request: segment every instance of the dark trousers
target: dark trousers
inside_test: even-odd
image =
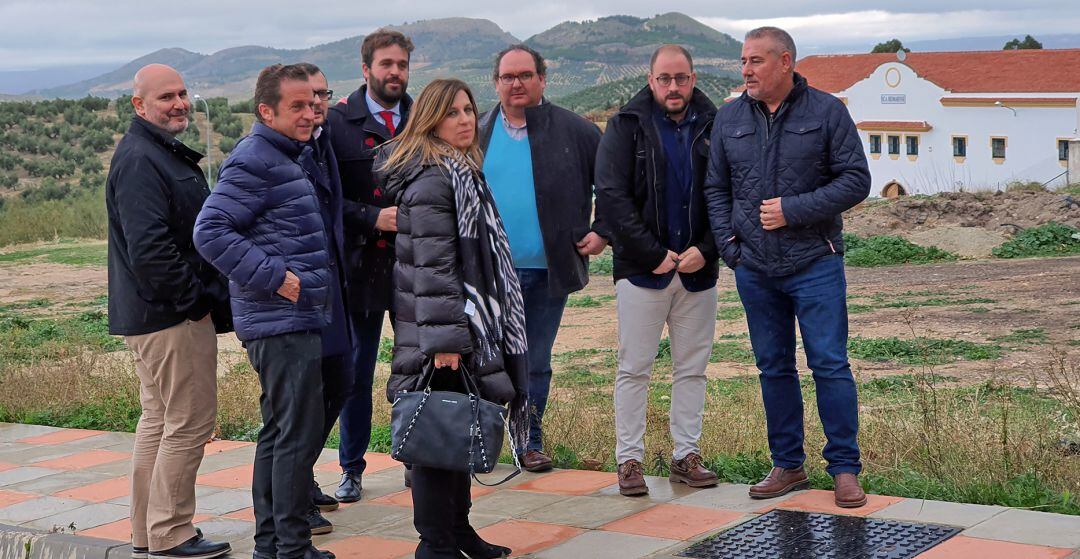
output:
[[[549,296],[548,273],[546,269],[519,269],[517,271],[522,292],[526,325],[526,335],[528,346],[529,390],[530,417],[529,438],[526,450],[542,450],[542,420],[549,395],[552,372],[551,361],[552,350],[567,300],[567,296],[553,297]]]
[[[350,391],[353,378],[353,368],[354,356],[350,353],[346,355],[323,356],[322,360],[321,369],[323,384],[323,401],[324,407],[323,414],[324,420],[320,447],[325,447],[326,442]],[[313,502],[322,490],[313,484],[311,488],[311,497]],[[315,508],[314,503],[311,508]]]
[[[263,425],[258,438],[255,457],[252,490],[256,526],[255,549],[285,559],[300,557],[311,544],[310,530],[305,516],[311,506],[310,491],[313,483],[312,470],[322,446],[321,434],[324,422],[323,384],[321,366],[321,340],[319,332],[304,332],[278,335],[246,342],[248,356],[259,376],[262,392],[260,403]]]
[[[340,409],[340,434],[339,461],[343,471],[361,475],[366,467],[365,454],[371,438],[373,380],[381,335],[384,311],[371,311],[353,313],[352,317],[358,340],[349,393]]]
[[[459,534],[466,536],[473,530],[469,523],[468,516],[471,507],[470,478],[468,473],[414,465],[411,469],[411,487],[414,511],[414,525],[420,536],[421,546],[436,552],[456,552]]]
[[[736,284],[745,309],[751,341],[756,359],[766,415],[768,438],[774,466],[795,469],[805,461],[802,394],[796,364],[795,320],[798,320],[809,367],[815,382],[818,410],[827,440],[823,453],[829,475],[861,472],[860,453],[857,440],[858,426],[857,390],[847,357],[848,324],[846,302],[846,282],[842,255],[833,255],[819,259],[798,273],[776,278],[738,265],[735,270]]]

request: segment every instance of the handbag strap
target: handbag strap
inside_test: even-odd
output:
[[[486,483],[478,478],[472,466],[473,462],[472,458],[477,438],[479,438],[482,452],[484,450],[482,431],[479,424],[479,400],[474,403],[474,432],[470,446],[470,451],[469,464],[471,477],[479,484],[490,487],[500,485],[506,482],[520,474],[522,470],[518,457],[517,449],[513,438],[510,433],[508,420],[504,419],[503,424],[511,449],[512,460],[515,466],[515,470],[499,481],[494,483]]]

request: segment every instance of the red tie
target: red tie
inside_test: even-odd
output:
[[[393,121],[393,111],[380,111],[378,114],[381,116],[389,133],[391,137],[394,137],[396,133],[395,127]]]

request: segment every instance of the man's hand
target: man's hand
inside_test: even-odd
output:
[[[381,209],[376,221],[375,228],[380,231],[387,232],[397,232],[397,207],[395,206]]]
[[[461,355],[457,353],[436,353],[434,357],[434,366],[437,368],[441,368],[448,367],[455,371],[458,369]]]
[[[765,230],[774,230],[786,226],[787,223],[783,213],[781,200],[783,199],[779,197],[762,201],[760,208],[760,220]]]
[[[594,232],[591,231],[576,243],[579,254],[586,256],[593,256],[601,254],[607,244],[607,240]]]
[[[290,271],[287,270],[282,285],[277,289],[277,293],[295,304],[298,300],[301,287],[300,281],[298,277]]]
[[[678,264],[677,260],[679,255],[669,249],[664,259],[652,272],[654,274],[662,275],[674,270]]]
[[[705,264],[704,258],[700,251],[697,247],[691,247],[678,256],[678,261],[677,270],[681,273],[693,273],[703,268]]]

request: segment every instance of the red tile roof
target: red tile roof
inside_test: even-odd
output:
[[[941,52],[909,52],[904,63],[918,75],[949,91],[960,93],[989,93],[1080,92],[1080,49],[1048,49],[1040,50]],[[811,86],[832,93],[843,91],[871,74],[881,64],[898,61],[894,53],[875,54],[815,55],[798,60],[796,70],[806,78]]]
[[[859,130],[917,132],[927,132],[933,127],[925,121],[859,121],[856,126]]]

